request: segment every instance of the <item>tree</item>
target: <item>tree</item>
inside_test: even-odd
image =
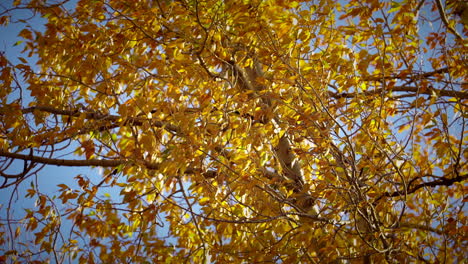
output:
[[[10,14],[16,9],[26,9],[46,20],[44,31],[22,19],[23,55],[15,65],[4,53],[0,58],[1,76],[1,125],[2,188],[27,184],[42,166],[83,166],[103,169],[102,178],[97,182],[84,175],[73,175],[76,187],[57,182],[58,198],[40,192],[32,183],[26,197],[36,200],[37,207],[27,209],[16,232],[8,232],[12,219],[2,219],[2,259],[22,262],[45,258],[49,254],[58,262],[76,258],[85,263],[170,263],[188,259],[195,263],[279,262],[352,263],[456,262],[466,258],[468,225],[465,213],[468,148],[467,121],[467,26],[463,21],[464,7],[456,1],[359,1],[209,0],[105,1],[81,0],[74,3],[32,0],[2,11],[0,22],[5,25],[14,20]],[[35,235],[26,248],[15,242],[15,238],[26,231]],[[99,195],[108,188],[121,192],[117,198]],[[22,163],[22,170],[12,174],[9,165]],[[60,156],[64,149],[74,152],[78,157]],[[72,223],[69,233],[62,230],[66,220]],[[47,175],[40,175],[39,183],[47,181]],[[160,235],[168,227],[167,238]]]

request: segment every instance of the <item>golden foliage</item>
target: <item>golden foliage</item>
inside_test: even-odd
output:
[[[102,178],[95,182],[82,174],[75,177],[74,185],[56,182],[58,195],[43,193],[32,183],[25,197],[37,201],[18,224],[3,216],[0,225],[0,261],[25,262],[54,256],[56,263],[75,258],[81,263],[172,263],[188,259],[193,263],[328,262],[358,263],[455,262],[466,259],[467,231],[466,209],[467,149],[467,27],[456,4],[448,0],[446,7],[439,1],[342,1],[320,0],[300,1],[163,0],[151,1],[119,0],[80,0],[74,4],[34,0],[14,2],[15,7],[1,12],[0,24],[17,23],[23,55],[16,64],[4,52],[0,57],[0,152],[4,182],[2,188],[21,185],[43,165],[102,167]],[[45,21],[44,31],[11,15],[15,9],[28,9]],[[35,235],[24,246],[14,242],[25,231]],[[24,167],[18,174],[10,174],[10,161],[21,161]],[[74,151],[80,160],[60,156],[63,150]],[[48,180],[40,173],[38,184]]]

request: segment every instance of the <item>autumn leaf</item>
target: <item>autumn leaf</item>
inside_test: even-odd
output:
[[[87,140],[83,142],[82,141],[81,146],[84,150],[84,152],[86,159],[89,159],[94,155],[95,151],[95,146],[92,140]]]

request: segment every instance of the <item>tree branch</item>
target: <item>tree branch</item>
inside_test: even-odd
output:
[[[104,159],[89,159],[85,160],[65,159],[48,158],[31,155],[14,153],[10,152],[0,149],[0,157],[12,158],[12,159],[28,161],[35,163],[39,163],[49,165],[61,166],[76,167],[89,167],[93,166],[98,167],[116,167],[123,164],[127,164],[132,162],[131,160],[123,159],[106,160]],[[200,169],[191,167],[192,168],[186,168],[184,172],[186,174],[192,174],[199,173],[206,178],[213,178],[217,176],[217,172],[210,170],[204,172]],[[143,161],[143,165],[150,170],[158,170],[160,167],[160,163],[152,163],[147,161]]]
[[[74,117],[78,117],[82,114],[86,114],[86,119],[105,121],[117,122],[122,121],[122,116],[104,114],[93,112],[84,112],[77,110],[64,110],[58,109],[48,106],[34,106],[22,110],[23,113],[33,113],[35,110],[49,113],[57,115],[69,116]],[[127,124],[142,125],[146,121],[150,121],[153,126],[163,128],[171,132],[180,133],[180,129],[176,126],[160,121],[152,120],[140,117],[129,117],[125,120],[124,125]]]
[[[455,91],[445,90],[430,88],[422,90],[416,87],[408,86],[394,86],[391,90],[377,89],[370,91],[366,91],[355,93],[356,92],[350,93],[345,92],[341,93],[329,92],[330,96],[337,99],[340,98],[352,98],[356,97],[361,94],[368,96],[370,96],[384,92],[391,92],[389,91],[398,92],[409,92],[418,94],[422,94],[431,95],[435,94],[439,96],[454,97],[460,99],[468,99],[468,92]]]
[[[435,233],[439,235],[441,235],[445,232],[442,231],[427,225],[403,222],[398,224],[398,228],[410,228],[417,229],[425,231],[429,231]]]
[[[441,1],[439,0],[435,0],[440,16],[444,24],[450,32],[452,32],[459,40],[463,42],[464,40],[462,36],[451,26],[450,25],[443,7]]]
[[[448,73],[450,68],[448,67],[443,67],[445,68],[440,68],[433,71],[428,72],[414,73],[409,74],[411,75],[405,74],[398,74],[387,76],[378,76],[373,75],[369,76],[364,76],[363,79],[365,81],[377,81],[382,82],[383,80],[387,80],[398,79],[403,80],[405,79],[409,81],[419,80],[423,78],[427,78],[433,76],[437,74],[446,73]]]
[[[463,174],[465,175],[460,175],[454,178],[449,178],[443,177],[442,179],[434,181],[421,183],[421,184],[416,185],[413,187],[408,188],[408,190],[401,190],[390,193],[391,192],[387,192],[375,200],[377,201],[384,197],[395,197],[400,196],[405,194],[409,194],[413,193],[422,188],[427,187],[448,186],[450,186],[457,182],[461,182],[467,179],[468,179],[468,174]]]
[[[122,164],[129,162],[121,159],[117,160],[104,160],[96,159],[82,160],[78,160],[60,159],[40,157],[38,156],[21,154],[8,152],[0,148],[0,156],[20,160],[30,161],[32,162],[50,165],[62,166],[79,167],[93,166],[104,167],[115,167]]]

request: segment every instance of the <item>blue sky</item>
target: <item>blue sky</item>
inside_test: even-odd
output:
[[[31,182],[42,193],[47,194],[51,197],[58,196],[58,189],[57,184],[63,183],[72,188],[77,187],[75,181],[74,177],[80,174],[88,177],[92,179],[97,183],[100,179],[100,174],[97,169],[77,167],[46,166],[36,174],[28,178],[18,186],[14,185],[4,189],[0,189],[0,223],[6,224],[5,218],[18,220],[25,216],[25,208],[34,208],[36,197],[26,199],[27,189],[31,188]],[[16,43],[21,40],[17,34],[24,28],[24,24],[19,23],[11,23],[5,27],[0,27],[0,51],[5,54],[10,61],[15,64],[20,62],[18,56],[26,57],[21,51],[24,45]],[[18,19],[26,19],[31,17],[31,12],[27,10],[16,10],[10,13],[13,18],[12,22]],[[23,162],[13,162],[5,173],[15,174],[23,172]],[[43,29],[44,20],[40,18],[36,17],[27,21],[35,30],[39,30]],[[13,243],[16,244],[34,238],[33,234],[29,233],[24,233]],[[23,90],[24,101],[22,106],[26,106],[30,100],[27,91]],[[2,2],[0,6],[0,12],[2,12],[12,3],[6,3]],[[26,59],[31,62],[30,66],[34,66],[33,62],[37,59],[33,57]],[[78,158],[69,154],[61,158]],[[12,224],[11,230],[15,230],[18,225]],[[4,163],[5,159],[1,158],[0,164]],[[57,206],[62,206],[58,198]],[[8,213],[7,207],[11,207]],[[12,101],[16,98],[10,98]],[[65,229],[70,227],[64,226]],[[14,94],[12,97],[18,96]]]

